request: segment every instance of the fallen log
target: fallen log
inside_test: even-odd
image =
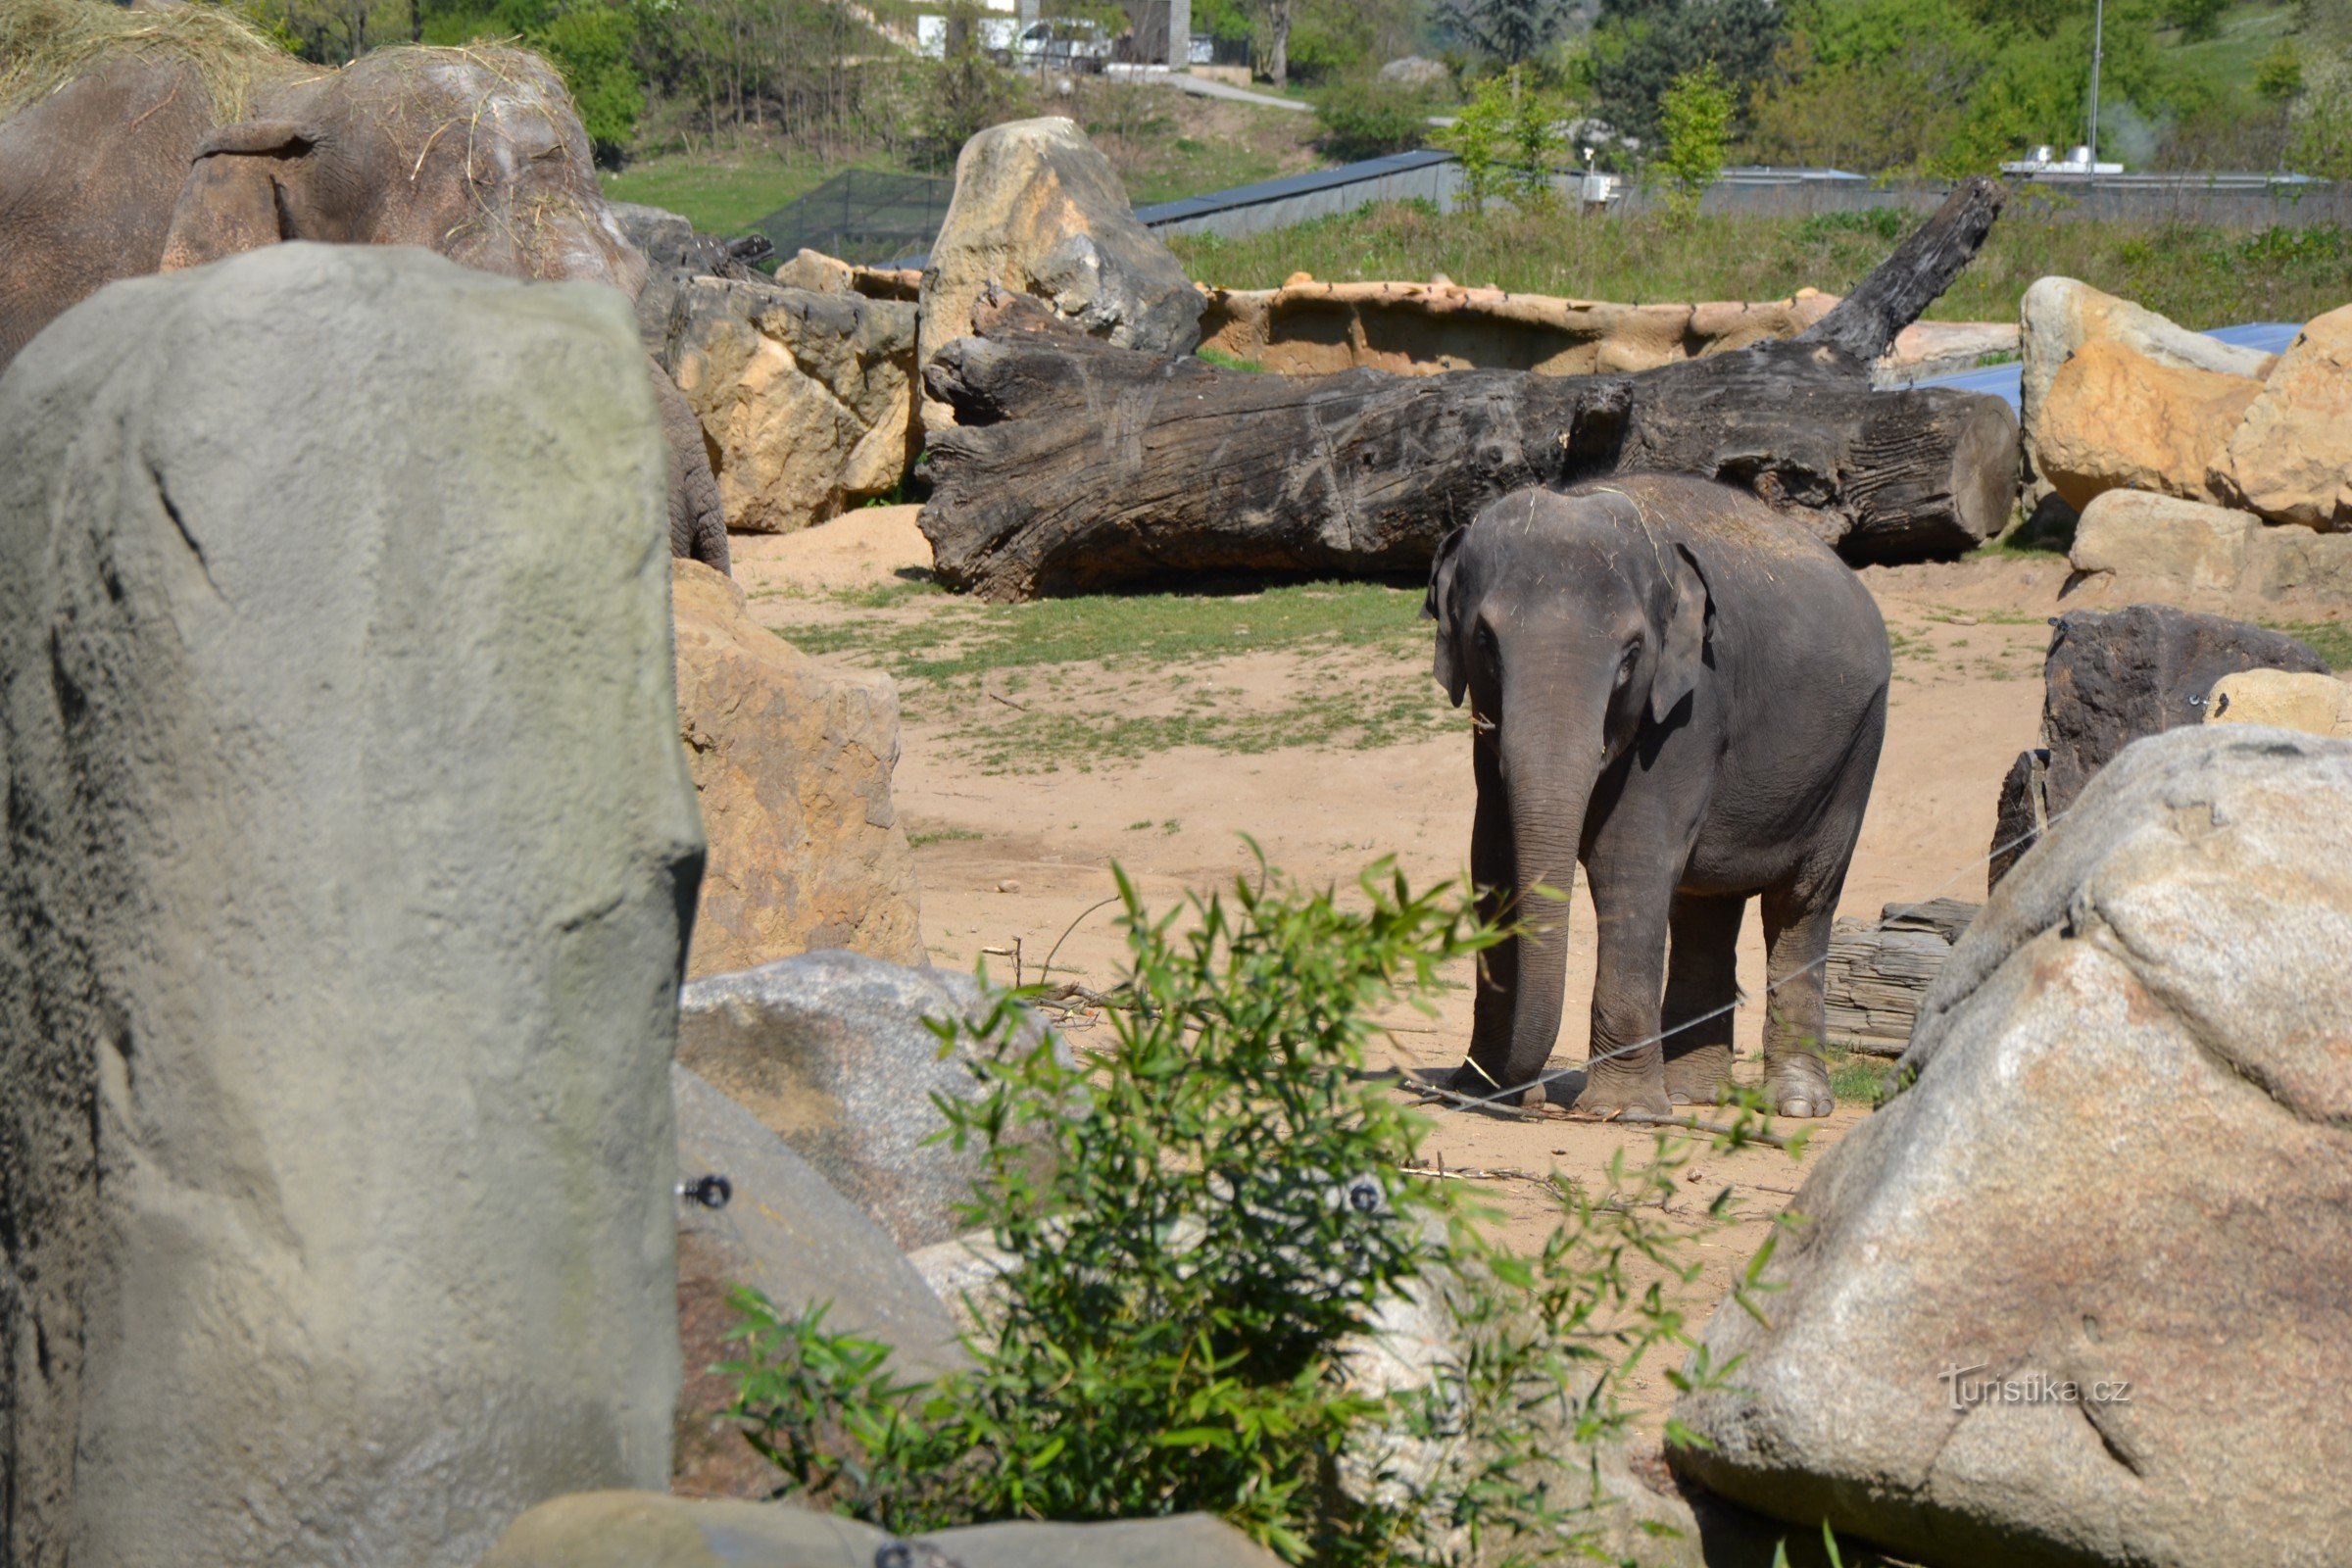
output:
[[[1972,178],[1835,310],[1797,338],[1627,375],[1550,376],[1493,369],[1405,377],[1366,368],[1311,378],[1258,374],[1113,348],[1058,322],[1029,300],[996,295],[976,313],[977,335],[951,342],[925,369],[926,386],[958,419],[930,440],[931,496],[919,519],[947,584],[1004,601],[1219,571],[1375,574],[1421,569],[1445,535],[1495,496],[1532,484],[1561,484],[1635,468],[1698,473],[1745,485],[1778,507],[1796,508],[1825,539],[1856,564],[1959,554],[2000,528],[2015,499],[2017,423],[2000,399],[1937,388],[1873,391],[1868,367],[1973,257],[2005,198],[1997,182]]]

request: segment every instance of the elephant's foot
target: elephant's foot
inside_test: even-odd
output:
[[[1513,1106],[1541,1104],[1544,1099],[1544,1091],[1541,1085],[1504,1092],[1496,1080],[1474,1060],[1466,1060],[1443,1082],[1443,1087],[1453,1094],[1486,1102]]]
[[[1821,1117],[1831,1115],[1836,1104],[1827,1067],[1820,1057],[1809,1053],[1798,1052],[1767,1060],[1763,1086],[1764,1101],[1773,1114],[1791,1117]]]
[[[1669,1118],[1676,1113],[1661,1077],[1654,1068],[1648,1072],[1591,1076],[1572,1107],[1575,1111],[1604,1115],[1632,1111]]]
[[[1728,1044],[1709,1044],[1667,1057],[1664,1066],[1664,1085],[1669,1098],[1676,1105],[1711,1105],[1723,1099],[1732,1082],[1732,1047]]]

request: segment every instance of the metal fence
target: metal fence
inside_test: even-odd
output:
[[[751,227],[770,240],[779,258],[788,259],[804,246],[858,264],[883,264],[927,251],[939,229],[954,190],[954,177],[890,173],[854,170],[835,176],[807,195],[758,220]]]
[[[2172,220],[2252,229],[2352,223],[2352,183],[2312,180],[2289,175],[2181,174],[2038,176],[2018,181],[2011,211],[2042,211],[2056,217],[2154,222]],[[1136,209],[1137,219],[1159,234],[1203,233],[1237,237],[1344,214],[1380,202],[1420,199],[1451,211],[1467,200],[1459,166],[1449,153],[1425,149]],[[858,263],[921,266],[953,195],[954,178],[851,171],[753,224],[787,259],[803,245]],[[1881,180],[1831,170],[1731,170],[1705,191],[1702,213],[1796,216],[1886,209],[1931,212],[1952,189],[1949,181]],[[1641,212],[1659,199],[1630,184],[1602,213]],[[1578,200],[1578,179],[1566,174],[1554,180],[1565,201]]]

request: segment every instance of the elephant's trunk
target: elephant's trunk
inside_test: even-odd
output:
[[[1517,987],[1503,1083],[1513,1087],[1531,1084],[1542,1072],[1557,1038],[1562,1014],[1571,892],[1586,812],[1597,778],[1600,757],[1599,726],[1549,726],[1553,733],[1531,735],[1523,727],[1515,738],[1506,721],[1503,754],[1509,788],[1515,854],[1516,921],[1522,926],[1517,966]],[[1552,889],[1557,897],[1542,897],[1534,889]]]

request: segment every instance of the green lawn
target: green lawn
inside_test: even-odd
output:
[[[669,154],[634,163],[622,171],[602,175],[605,193],[610,199],[657,206],[688,218],[699,230],[724,235],[739,234],[769,213],[802,196],[852,164],[824,164],[811,157],[748,150],[738,154]],[[855,167],[881,167],[862,163]]]
[[[1568,207],[1442,216],[1425,204],[1399,203],[1241,239],[1179,235],[1172,245],[1195,277],[1219,286],[1270,288],[1300,269],[1326,280],[1426,278],[1441,270],[1461,284],[1620,302],[1775,299],[1806,286],[1843,294],[1886,256],[1919,217],[1888,210],[1799,219],[1701,218],[1686,225],[1661,213],[1587,219]],[[2013,202],[1976,260],[1928,315],[1940,319],[2014,319],[2024,288],[2043,274],[2074,275],[2199,328],[2256,319],[2302,320],[2352,301],[2352,231],[2334,226],[2255,233],[2180,224],[2094,223],[2066,220],[2036,195]]]

